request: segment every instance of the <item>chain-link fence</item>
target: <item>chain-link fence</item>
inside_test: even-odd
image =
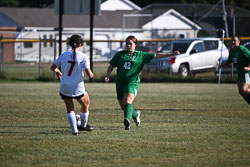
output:
[[[14,32],[0,32],[0,36],[1,38],[0,42],[1,66],[1,73],[6,75],[11,78],[27,79],[51,76],[52,74],[49,69],[50,66],[59,55],[58,49],[59,47],[58,39],[58,35],[57,31],[51,31],[49,32],[24,32],[20,33]],[[103,38],[94,41],[93,58],[92,62],[94,63],[93,70],[102,74],[105,75],[106,71],[107,63],[116,52],[125,48],[124,40],[115,40]],[[176,38],[168,38],[164,39],[139,39],[139,43],[137,47],[138,50],[155,53],[163,46],[173,40],[176,40]],[[67,44],[67,40],[72,34],[63,34],[62,48],[62,52],[71,49]],[[90,41],[86,40],[84,46],[81,51],[89,55],[90,52],[89,47],[89,42]],[[246,37],[242,37],[242,44],[246,43],[250,41],[250,38]],[[225,38],[225,43],[228,48],[230,48],[230,38]],[[231,69],[231,75],[234,75],[234,73]]]

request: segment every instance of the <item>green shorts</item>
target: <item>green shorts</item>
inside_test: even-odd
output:
[[[135,82],[137,83],[130,83],[124,86],[122,86],[118,84],[116,84],[116,88],[117,98],[118,100],[122,100],[125,94],[130,93],[134,94],[136,97],[139,86],[139,82]]]
[[[250,84],[250,77],[249,73],[238,73],[238,82],[246,83]]]

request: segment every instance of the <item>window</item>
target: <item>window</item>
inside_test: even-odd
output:
[[[33,48],[33,42],[24,42],[24,48]]]
[[[196,53],[201,52],[203,51],[203,48],[202,43],[198,43],[196,44],[195,44],[192,50],[196,50],[198,52]]]
[[[216,41],[218,40],[214,41],[210,40],[212,41],[204,41],[205,49],[206,50],[211,50],[218,49],[218,41]]]
[[[214,49],[218,49],[218,45],[220,45],[218,43],[220,42],[218,41],[211,41],[212,48]]]
[[[43,40],[47,40],[47,36],[45,35],[43,35]],[[43,42],[45,48],[46,46],[47,48],[47,42]]]
[[[173,47],[172,45],[173,48],[172,51],[179,51],[181,53],[186,53],[187,50],[189,46],[192,41],[184,41],[178,42],[179,41],[172,43]]]
[[[205,50],[208,51],[208,50],[212,50],[213,49],[212,42],[213,41],[204,41]]]
[[[171,44],[166,44],[168,45],[164,45],[161,49],[160,52],[167,53],[171,53]]]
[[[50,47],[53,47],[53,42],[51,40],[49,43]],[[49,39],[52,40],[53,40],[53,35],[50,34]]]

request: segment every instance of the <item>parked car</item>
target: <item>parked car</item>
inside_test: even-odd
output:
[[[147,46],[141,45],[137,45],[136,47],[136,51],[137,50],[145,52],[150,52],[151,49]]]
[[[222,42],[219,38],[215,38],[209,37],[211,38],[202,38],[188,39],[176,40],[171,42],[171,52],[175,51],[179,51],[181,54],[171,57],[159,59],[155,59],[145,66],[145,69],[154,68],[165,69],[169,70],[173,73],[178,73],[182,76],[185,77],[199,72],[212,71],[216,72],[218,69],[220,59],[224,61],[228,60],[229,52],[226,46]]]
[[[157,53],[171,53],[171,46],[172,48],[171,42],[170,42],[166,43],[166,44],[162,46],[157,49]]]
[[[244,47],[248,48],[249,52],[250,50],[250,42],[245,43],[243,46],[246,46]]]

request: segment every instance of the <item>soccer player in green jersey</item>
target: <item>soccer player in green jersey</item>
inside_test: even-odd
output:
[[[237,81],[238,86],[238,90],[240,95],[244,98],[246,102],[250,105],[250,91],[249,87],[250,83],[250,51],[245,47],[241,45],[240,44],[240,39],[238,36],[234,36],[233,38],[232,36],[232,48],[230,51],[230,53],[228,59],[226,63],[221,65],[222,66],[228,65],[234,62],[235,63],[237,63],[238,83]]]
[[[110,75],[114,68],[117,67],[116,90],[117,98],[121,108],[124,112],[124,122],[125,130],[130,130],[130,122],[132,118],[135,122],[138,127],[140,124],[140,116],[141,112],[139,110],[135,111],[132,104],[137,94],[138,87],[140,82],[140,74],[145,63],[149,63],[152,59],[156,59],[173,56],[179,54],[178,50],[172,53],[156,53],[158,54],[144,52],[135,50],[137,43],[137,39],[133,36],[128,36],[125,41],[126,43],[126,50],[122,51],[116,53],[114,57],[110,60],[109,65],[105,79],[105,82],[109,82]]]

